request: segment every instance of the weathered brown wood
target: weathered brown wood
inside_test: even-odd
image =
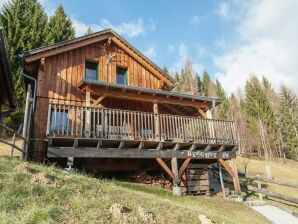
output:
[[[160,165],[173,180],[174,178],[174,174],[171,170],[164,162],[161,158],[156,158],[156,160]]]
[[[69,147],[55,147],[51,146],[53,147],[48,147],[48,157],[67,157],[98,158],[171,158],[175,157],[179,159],[185,159],[189,157],[187,150],[174,150],[170,149],[166,150],[146,149],[130,148],[118,149],[118,145],[116,148],[101,148],[97,149],[96,147],[81,147],[77,148]],[[193,159],[207,159],[202,153],[200,157],[193,157]],[[220,159],[222,155],[220,153],[215,156]]]
[[[179,170],[179,180],[185,171],[188,165],[191,160],[191,158],[187,158],[187,160],[186,158]]]
[[[291,197],[278,193],[270,191],[266,189],[260,188],[261,189],[251,186],[252,185],[248,185],[248,190],[257,192],[262,194],[265,195],[281,199],[287,201],[297,204],[298,204],[298,198],[295,198]]]

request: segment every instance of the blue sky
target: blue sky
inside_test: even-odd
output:
[[[161,67],[166,66],[171,72],[180,71],[187,59],[192,61],[194,70],[200,73],[205,69],[210,73],[213,79],[218,78],[229,93],[243,89],[247,79],[253,74],[259,77],[266,76],[277,91],[282,83],[287,84],[298,94],[298,12],[298,0],[211,0],[207,1],[199,0],[194,1],[162,0],[143,1],[135,0],[49,0],[40,0],[47,13],[52,14],[58,4],[62,4],[66,12],[71,18],[76,29],[76,36],[83,35],[89,26],[94,32],[106,28],[112,28]],[[0,0],[1,4],[8,0]]]
[[[180,70],[187,56],[192,60],[195,69],[201,72],[206,68],[212,75],[216,70],[213,65],[212,58],[212,54],[217,53],[222,50],[218,45],[218,41],[223,37],[229,38],[233,23],[231,22],[224,24],[218,14],[218,9],[220,2],[212,1],[196,1],[190,4],[183,1],[139,1],[135,0],[131,1],[97,1],[93,0],[86,3],[86,1],[52,1],[45,4],[47,8],[54,8],[57,4],[61,3],[64,7],[67,13],[76,21],[74,25],[77,27],[77,35],[81,35],[86,28],[83,24],[91,26],[93,30],[112,26],[132,44],[143,52],[161,67],[166,66],[171,70]],[[127,24],[127,29],[133,29],[127,32],[122,30]]]

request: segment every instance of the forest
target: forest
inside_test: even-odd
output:
[[[180,71],[170,75],[174,76],[177,82],[177,86],[173,91],[195,95],[218,97],[222,100],[222,104],[214,109],[212,118],[234,120],[236,124],[239,143],[239,154],[248,157],[260,157],[269,160],[278,160],[282,161],[287,158],[297,160],[298,156],[298,103],[297,96],[294,91],[281,83],[279,90],[274,89],[267,78],[255,74],[251,74],[250,79],[246,81],[245,88],[229,95],[225,91],[220,82],[206,71],[201,74],[194,71],[190,58],[185,63],[184,68]],[[70,39],[75,38],[75,29],[70,18],[65,12],[60,4],[52,15],[47,15],[40,3],[36,0],[11,0],[2,7],[0,14],[0,25],[3,29],[6,39],[7,48],[15,87],[19,110],[1,118],[3,122],[13,128],[17,129],[22,120],[22,113],[24,105],[24,88],[23,79],[21,75],[21,63],[19,55],[23,52],[32,49]],[[93,32],[89,27],[85,34],[89,34]],[[164,72],[169,73],[165,65]]]

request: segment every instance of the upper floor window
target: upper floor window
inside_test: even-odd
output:
[[[119,67],[117,67],[116,76],[116,82],[117,84],[126,85],[128,84],[127,77],[127,68]]]
[[[85,79],[96,80],[98,80],[98,63],[93,61],[85,61]]]

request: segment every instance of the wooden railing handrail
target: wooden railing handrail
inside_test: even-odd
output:
[[[110,110],[126,112],[133,112],[147,114],[161,115],[177,117],[188,118],[192,118],[204,120],[218,121],[222,122],[233,123],[235,122],[232,120],[216,119],[206,118],[191,116],[179,115],[175,115],[164,113],[159,113],[149,112],[141,111],[127,110],[123,109],[109,108],[101,108],[93,106],[79,105],[63,104],[53,103],[49,103],[53,106],[58,105],[56,106],[71,107],[75,107],[82,108],[80,107],[87,108],[92,108],[103,110]]]
[[[137,139],[162,141],[160,140],[171,141],[199,142],[211,144],[237,144],[236,131],[235,126],[233,121],[229,121],[213,119],[206,119],[198,117],[176,115],[137,111],[97,107],[60,104],[49,104],[47,126],[47,136],[54,135],[65,135],[79,137],[100,137],[104,139]]]
[[[8,127],[1,123],[0,122],[0,127],[1,127],[9,131],[10,132],[11,132],[17,136],[15,137],[17,137],[23,140],[28,144],[29,144],[29,141],[25,138],[19,134],[14,130]]]
[[[270,179],[263,177],[258,176],[254,176],[246,175],[245,177],[248,179],[252,180],[256,180],[264,182],[271,183],[283,186],[295,188],[298,188],[298,183],[295,183],[284,181],[274,179]]]

